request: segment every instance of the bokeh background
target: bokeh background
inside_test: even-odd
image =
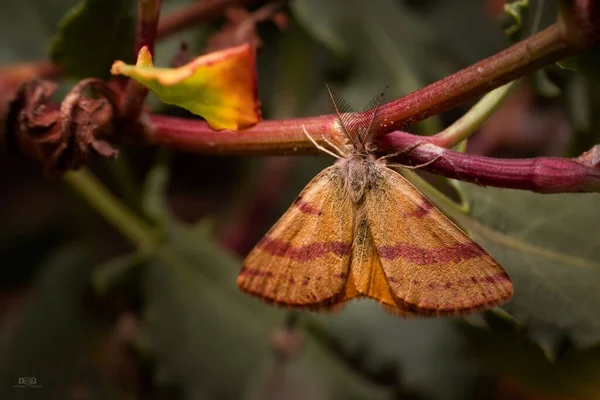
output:
[[[89,167],[105,189],[149,226],[163,257],[145,257],[65,180],[45,177],[39,164],[0,153],[0,399],[417,399],[446,400],[481,399],[600,399],[600,265],[598,195],[534,195],[529,193],[449,184],[444,178],[422,175],[447,195],[471,204],[470,215],[485,227],[472,235],[505,266],[515,283],[516,298],[502,309],[466,318],[403,320],[385,313],[372,301],[353,302],[339,314],[291,313],[264,304],[239,292],[234,281],[244,256],[279,217],[307,182],[332,161],[324,157],[219,157],[179,153],[138,146],[123,146],[118,161],[94,160]],[[290,0],[282,9],[288,17],[284,31],[271,20],[258,25],[262,44],[258,59],[259,94],[266,120],[331,113],[324,83],[330,83],[359,109],[387,85],[386,98],[395,99],[492,54],[550,24],[555,16],[554,1],[531,0],[522,15],[522,25],[509,35],[504,31],[516,22],[503,11],[504,0]],[[599,90],[582,76],[554,65],[527,78],[468,142],[467,152],[498,157],[576,156],[600,141]],[[72,7],[101,7],[109,18],[89,30],[89,45],[77,47],[62,59],[94,61],[73,69],[82,75],[107,75],[111,61],[117,58],[131,60],[135,0],[9,0],[0,2],[0,61],[3,65],[48,59],[65,33],[58,24]],[[202,53],[208,40],[226,23],[222,16],[161,40],[156,47],[156,65],[170,65],[184,40],[191,55]],[[409,128],[412,132],[432,135],[467,111],[472,102]],[[158,113],[192,117],[179,108],[164,106],[152,95],[147,102]],[[75,73],[58,80],[57,102],[77,82]],[[163,0],[163,15],[183,7],[192,0]],[[16,388],[22,377],[36,377],[37,388]],[[8,87],[0,95],[5,103],[14,92]],[[498,241],[496,233],[512,241]]]

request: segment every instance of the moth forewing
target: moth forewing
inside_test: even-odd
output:
[[[324,170],[309,183],[289,209],[249,254],[238,277],[238,284],[242,290],[278,305],[316,310],[338,309],[349,300],[361,297],[373,298],[381,303],[385,309],[401,316],[428,316],[461,314],[489,308],[509,299],[514,290],[507,274],[495,260],[429,202],[427,198],[403,177],[385,166],[385,157],[377,159],[367,149],[382,98],[378,95],[371,107],[360,114],[353,113],[341,96],[327,87],[341,128],[354,147],[353,151],[341,155],[334,165]]]
[[[345,194],[338,166],[334,165],[321,172],[309,183],[286,212],[250,253],[245,261],[237,281],[240,288],[267,301],[284,306],[314,309],[325,309],[338,303],[338,299],[342,294],[348,272],[353,236],[352,220],[346,217],[353,213],[352,203]]]

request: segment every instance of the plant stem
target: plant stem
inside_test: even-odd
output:
[[[138,11],[136,27],[136,34],[134,52],[134,59],[136,59],[139,52],[142,47],[146,46],[152,55],[154,55],[154,47],[157,35],[158,23],[161,6],[161,0],[138,0]],[[148,93],[148,89],[134,80],[130,78],[127,84],[122,110],[122,113],[126,118],[135,119],[141,114],[145,99]]]
[[[389,161],[407,165],[429,164],[422,169],[432,173],[467,182],[475,183],[479,185],[526,190],[539,193],[600,192],[600,169],[587,166],[574,159],[554,157],[540,157],[528,159],[502,159],[465,154],[443,148],[428,142],[430,138],[420,137],[403,132],[394,132],[382,137],[380,143],[392,149],[401,149],[414,148],[409,152],[398,156]]]
[[[134,58],[137,56],[141,48],[145,46],[147,47],[151,54],[154,54],[154,48],[158,30],[158,24],[161,7],[161,0],[138,0],[138,11],[136,29],[136,39],[134,51]]]
[[[64,180],[81,196],[89,203],[108,221],[124,235],[129,240],[137,246],[139,250],[143,252],[152,250],[157,240],[150,225],[136,216],[134,212],[126,206],[103,186],[90,171],[84,168],[78,171],[70,171],[64,174]]]
[[[239,6],[250,5],[260,2],[258,0],[204,0],[197,1],[182,8],[168,15],[159,22],[158,29],[158,36],[162,38],[191,27],[200,23],[212,20],[221,15],[226,8],[237,5]]]
[[[529,37],[505,50],[430,85],[384,105],[380,108],[377,130],[378,136],[401,129],[407,125],[421,121],[432,115],[445,111],[468,100],[481,96],[493,89],[588,48],[596,41],[595,33],[585,28],[578,30],[577,19],[565,17],[538,34]],[[315,139],[322,142],[321,134],[328,139],[336,139],[336,130],[333,123],[334,119],[332,115],[315,118],[265,121],[240,134],[221,133],[215,135],[204,122],[175,118],[150,116],[151,128],[147,137],[151,144],[184,151],[217,154],[266,154],[273,155],[294,153],[314,154],[314,148],[301,129],[304,124]],[[450,136],[457,132],[445,132],[438,141],[452,143]]]
[[[155,115],[149,115],[149,126],[146,138],[151,145],[188,152],[224,155],[274,155],[297,154],[315,154],[319,152],[304,133],[302,127],[318,142],[325,144],[323,138],[339,143],[344,142],[339,133],[334,126],[335,117],[331,115],[298,119],[287,119],[262,122],[249,129],[239,132],[224,131],[218,132],[212,131],[204,121]]]
[[[485,59],[458,72],[399,99],[383,105],[381,109],[378,130],[379,136],[407,126],[449,109],[466,101],[482,95],[493,89],[581,51],[590,45],[586,42],[582,43],[574,39],[568,39],[563,24],[557,22],[538,34],[531,36],[499,53]]]
[[[203,290],[209,291],[213,295],[218,293],[219,289],[216,285],[204,276],[194,272],[194,268],[177,252],[168,246],[163,246],[160,236],[152,233],[156,230],[144,221],[104,187],[89,170],[83,169],[76,172],[71,171],[64,174],[64,178],[68,185],[72,188],[134,245],[137,246],[138,251],[130,259],[144,261],[146,255],[151,255],[157,258],[167,266],[179,272],[184,279],[195,282],[201,282]],[[135,265],[131,262],[126,268]],[[124,273],[122,269],[117,273]]]
[[[437,134],[429,138],[429,142],[445,148],[451,148],[457,145],[462,141],[466,139],[482,124],[488,119],[491,115],[502,103],[516,85],[517,80],[500,87],[487,94],[465,114],[451,125]]]

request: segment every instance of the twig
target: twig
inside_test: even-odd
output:
[[[317,150],[302,131],[303,124],[310,133],[315,133],[317,141],[321,141],[322,137],[339,142],[343,140],[334,126],[334,115],[299,119],[290,119],[267,121],[262,122],[249,129],[239,132],[224,131],[218,132],[211,130],[205,122],[199,120],[153,115],[149,115],[149,121],[146,139],[151,145],[189,152],[224,155],[273,155],[296,154],[317,154]]]
[[[425,163],[437,157],[435,161],[423,168],[426,171],[452,178],[481,185],[524,190],[541,193],[586,192],[600,192],[600,168],[593,168],[575,159],[552,157],[540,157],[528,159],[500,159],[466,154],[446,149],[428,142],[429,138],[419,137],[403,132],[394,132],[381,138],[381,143],[392,148],[408,148],[420,142],[422,144],[414,149],[410,155],[395,159],[403,164],[416,164]]]
[[[452,148],[468,137],[502,104],[504,100],[512,91],[517,82],[517,80],[491,91],[487,94],[465,114],[451,125],[435,135],[429,137],[429,142],[446,148]]]
[[[535,71],[543,67],[580,52],[592,44],[594,40],[584,40],[579,37],[575,39],[567,35],[563,23],[557,22],[543,31],[520,42],[503,51],[481,61],[458,72],[399,99],[383,105],[380,110],[378,133],[382,135],[405,127],[447,110],[464,102],[482,95],[511,81]]]
[[[134,60],[142,47],[147,46],[151,54],[154,54],[154,46],[157,35],[157,29],[161,6],[161,0],[138,0],[138,13],[136,27],[136,33],[134,53]],[[148,93],[148,89],[130,78],[126,88],[122,109],[122,115],[127,118],[136,119],[141,113],[145,99]]]
[[[225,9],[234,5],[249,5],[260,2],[257,0],[201,0],[189,5],[180,10],[168,15],[161,20],[158,26],[158,36],[162,38],[195,25],[199,23],[211,20],[222,14]]]

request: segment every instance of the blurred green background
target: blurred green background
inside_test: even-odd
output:
[[[435,186],[470,205],[469,217],[480,224],[470,234],[504,265],[515,284],[515,298],[501,309],[465,318],[405,320],[385,314],[373,301],[354,302],[338,314],[291,313],[269,306],[238,292],[235,281],[243,257],[279,217],[311,178],[332,161],[324,157],[216,157],[125,146],[118,161],[94,160],[88,173],[72,179],[46,178],[38,164],[0,153],[0,399],[483,399],[600,399],[600,295],[599,194],[543,195],[449,183],[444,179],[426,176]],[[552,23],[555,2],[532,1],[522,11],[522,22],[508,38],[504,30],[516,22],[504,12],[502,0],[291,0],[283,9],[290,21],[283,32],[270,20],[257,27],[263,44],[258,57],[259,95],[265,120],[331,113],[324,83],[331,83],[358,109],[387,85],[386,98],[392,100],[465,67]],[[0,61],[2,65],[53,58],[68,68],[56,101],[82,76],[106,77],[113,59],[132,60],[135,0],[22,0],[0,2]],[[554,66],[526,78],[495,115],[469,140],[467,152],[498,157],[575,156],[599,142],[599,90],[582,76]],[[160,40],[154,63],[168,66],[184,40],[191,54],[201,54],[208,39],[224,24],[222,17]],[[121,224],[141,222],[155,255],[147,257],[99,214],[86,195],[133,210]],[[432,134],[451,123],[469,108],[469,103],[409,128],[413,133]],[[152,95],[148,102],[156,112],[189,117],[183,110],[161,105]],[[163,0],[163,15],[190,4],[190,0]],[[37,387],[19,387],[19,378],[35,377]],[[6,90],[0,100],[6,102],[12,94]]]

